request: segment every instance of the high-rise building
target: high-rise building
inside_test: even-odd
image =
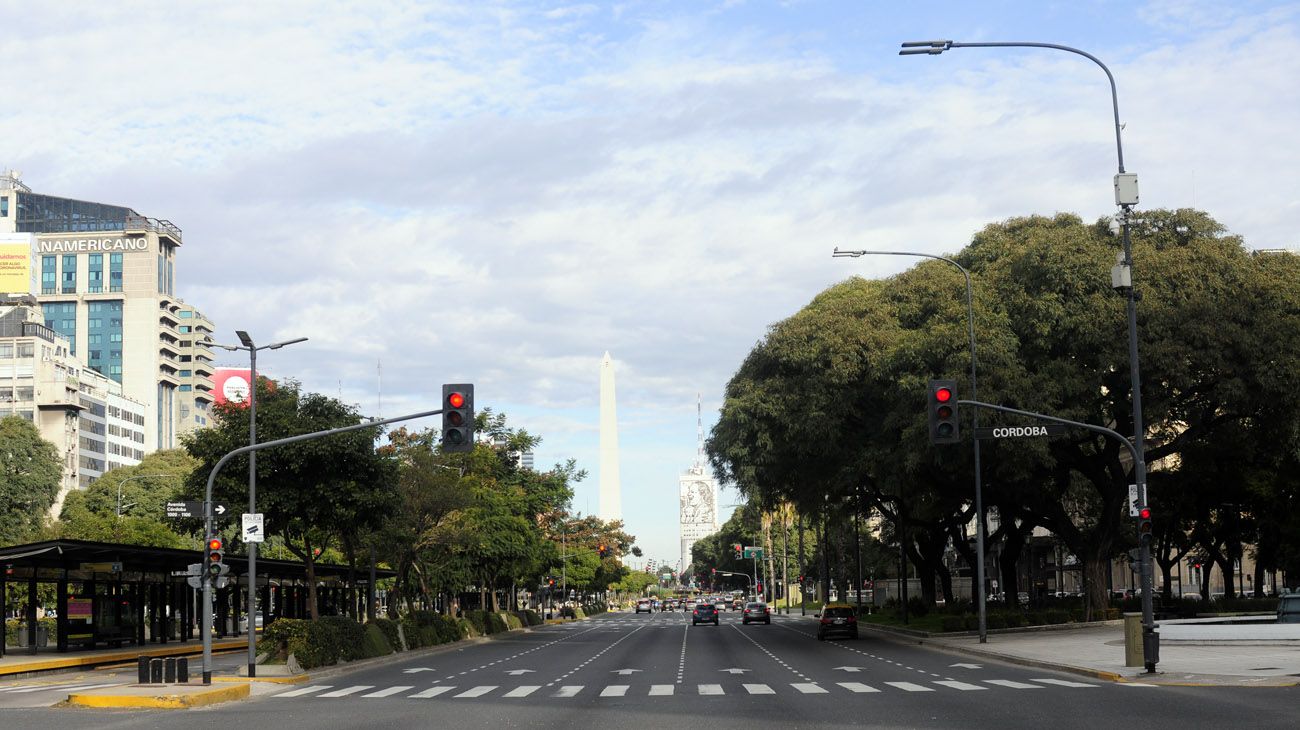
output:
[[[33,253],[29,279],[36,279],[35,293],[42,306],[46,326],[68,341],[70,353],[91,369],[120,384],[124,395],[145,405],[145,451],[175,447],[179,434],[204,423],[211,398],[212,353],[201,341],[193,323],[197,314],[204,332],[211,332],[212,324],[176,295],[176,256],[182,244],[181,229],[169,221],[143,216],[131,208],[33,193],[13,171],[0,174],[0,235],[28,234]],[[7,260],[0,258],[0,281],[20,281],[22,272],[6,271]]]
[[[26,295],[20,299],[0,302],[0,418],[15,415],[33,422],[44,439],[54,444],[63,467],[59,493],[51,513],[57,515],[69,490],[83,488],[110,469],[139,463],[145,453],[145,405],[124,396],[120,384],[84,366],[70,351],[70,343],[41,322],[43,317],[34,298]]]
[[[718,531],[718,487],[716,479],[708,472],[704,455],[704,438],[702,422],[702,408],[700,399],[697,394],[697,453],[694,463],[679,478],[679,520],[681,553],[679,569],[686,571],[692,562],[692,548],[696,541]]]
[[[621,488],[619,470],[618,430],[616,413],[614,368],[610,354],[606,351],[600,365],[599,444],[600,465],[598,515],[600,519],[608,521],[622,520],[621,503]]]

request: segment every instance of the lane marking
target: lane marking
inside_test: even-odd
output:
[[[936,684],[964,691],[979,691],[986,690],[989,688],[954,680],[942,680],[934,682]]]
[[[601,690],[599,697],[620,697],[625,696],[629,688],[629,685],[610,685]]]
[[[880,690],[865,684],[854,682],[838,682],[837,684],[842,687],[856,693],[878,693]]]
[[[355,685],[323,694],[317,696],[323,698],[334,698],[347,696],[359,692],[375,688],[373,685]]]
[[[803,694],[819,694],[828,693],[828,691],[815,683],[795,683],[790,685]]]
[[[934,692],[933,688],[907,682],[883,682],[887,685],[910,692]]]
[[[456,689],[455,686],[437,686],[409,696],[409,698],[413,698],[422,699],[436,697],[440,695]]]
[[[579,685],[575,686],[571,685],[564,685],[552,696],[564,698],[576,696],[586,685]]]
[[[1042,689],[1042,686],[1009,680],[995,679],[990,680],[982,680],[987,683],[1014,689]]]
[[[331,685],[314,685],[277,694],[273,697],[296,697],[303,696],[324,690],[331,689]]]
[[[541,687],[538,685],[524,685],[513,689],[506,693],[505,693],[504,697],[509,698],[517,698],[526,697],[537,691]]]
[[[1096,684],[1049,678],[1032,678],[1031,681],[1036,682],[1066,687],[1089,688],[1101,686]]]
[[[749,694],[754,695],[772,695],[776,693],[768,684],[743,684],[742,686],[746,689]]]
[[[407,690],[414,689],[414,686],[396,686],[363,695],[361,696],[364,698],[378,698],[387,697]]]
[[[454,696],[454,698],[474,698],[482,696],[489,693],[498,688],[496,685],[484,685],[474,687]]]
[[[720,684],[698,684],[698,694],[703,695],[724,695],[725,693]]]
[[[649,696],[670,696],[674,694],[674,685],[655,684],[650,687]]]

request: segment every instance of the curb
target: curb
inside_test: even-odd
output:
[[[233,685],[190,693],[151,696],[78,694],[70,694],[66,703],[73,706],[95,708],[174,709],[185,709],[216,704],[248,697],[251,689],[247,683]]]

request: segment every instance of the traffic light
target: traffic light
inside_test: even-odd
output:
[[[956,380],[930,380],[928,392],[928,416],[930,440],[934,444],[947,444],[958,443],[960,438],[957,407]]]
[[[1140,543],[1144,546],[1150,546],[1153,538],[1152,532],[1151,509],[1148,507],[1143,507],[1139,510],[1138,521],[1138,534]]]
[[[608,549],[607,545],[602,543],[598,547],[598,553],[601,558],[607,557],[608,553]]]
[[[206,571],[208,576],[215,578],[224,573],[224,546],[223,539],[219,536],[214,535],[209,538],[206,543],[207,553],[207,560]]]
[[[473,384],[445,384],[441,387],[443,392],[442,409],[442,429],[441,444],[443,452],[471,452],[474,447],[474,411],[473,404],[474,388]]]
[[[743,547],[741,543],[737,543],[732,545],[733,550],[737,559],[741,559],[743,555]]]

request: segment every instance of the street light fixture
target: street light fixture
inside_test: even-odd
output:
[[[974,477],[975,505],[977,520],[976,547],[977,552],[976,567],[976,587],[979,643],[987,643],[986,599],[985,582],[985,522],[982,495],[982,480],[980,439],[973,436],[979,427],[979,409],[974,409],[972,416],[972,436],[974,455]],[[885,255],[923,257],[945,262],[957,268],[965,278],[970,360],[971,400],[978,400],[976,342],[973,315],[973,299],[972,282],[969,271],[954,260],[946,257],[920,252],[863,250],[842,251],[837,248],[833,251],[833,257],[860,257],[866,255]]]
[[[257,347],[247,331],[237,330],[236,335],[242,344],[238,346],[217,343],[208,338],[203,343],[230,351],[247,351],[250,357],[250,379],[248,400],[250,415],[250,446],[256,444],[256,399],[257,377],[256,361],[258,350],[277,350],[289,345],[307,341],[306,336]],[[248,617],[247,636],[248,641],[247,658],[248,677],[256,677],[256,651],[255,626],[257,586],[256,581],[256,565],[257,543],[250,541],[247,545],[248,551],[248,589],[247,612]],[[256,462],[257,452],[249,452],[249,514],[256,514]]]
[[[1117,173],[1114,177],[1115,204],[1121,207],[1119,215],[1122,228],[1122,255],[1112,275],[1113,285],[1126,293],[1133,418],[1133,438],[1135,449],[1134,477],[1138,491],[1139,509],[1148,506],[1144,444],[1145,432],[1142,415],[1140,374],[1137,337],[1136,305],[1137,295],[1132,283],[1132,258],[1130,228],[1131,209],[1139,201],[1137,175],[1125,172],[1116,83],[1110,69],[1098,58],[1082,50],[1064,45],[1036,42],[989,42],[965,43],[948,40],[902,42],[899,55],[938,55],[953,48],[989,48],[1012,47],[1040,48],[1067,52],[1087,58],[1103,70],[1110,85],[1117,159]],[[1144,662],[1147,673],[1154,673],[1159,659],[1159,644],[1153,612],[1153,567],[1149,545],[1139,545],[1142,573],[1142,598]]]

